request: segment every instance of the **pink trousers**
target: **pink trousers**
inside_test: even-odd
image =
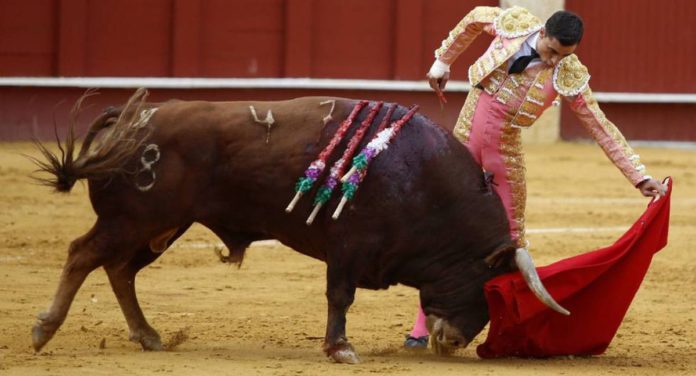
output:
[[[473,156],[486,172],[493,173],[493,189],[499,195],[506,210],[510,228],[510,236],[516,243],[518,247],[526,247],[526,242],[524,238],[524,214],[526,199],[526,188],[524,159],[520,137],[520,129],[511,127],[509,123],[511,116],[506,113],[509,107],[499,102],[485,92],[480,95],[474,115],[469,138],[466,145]]]

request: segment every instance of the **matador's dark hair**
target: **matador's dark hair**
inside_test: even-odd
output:
[[[545,25],[546,35],[556,39],[564,46],[571,46],[579,43],[582,38],[584,30],[582,19],[577,15],[571,12],[565,11],[557,11],[547,20]]]

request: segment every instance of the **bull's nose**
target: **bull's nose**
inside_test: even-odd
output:
[[[439,337],[438,336],[437,341],[440,345],[451,348],[457,347],[461,347],[465,346],[469,343],[466,339],[462,338],[445,338]]]
[[[441,342],[439,338],[434,341],[432,349],[434,353],[443,356],[447,356],[451,355],[459,348],[467,346],[467,341],[460,339],[446,339],[442,340]]]
[[[450,342],[452,347],[465,347],[468,345],[469,341],[468,341],[464,338],[456,338],[458,339],[454,339]]]

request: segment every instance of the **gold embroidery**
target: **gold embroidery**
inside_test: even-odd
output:
[[[526,194],[525,167],[520,134],[520,129],[509,127],[503,127],[500,139],[500,153],[505,164],[506,174],[506,179],[510,187],[512,219],[513,223],[510,224],[512,237],[518,247],[526,247],[525,232],[525,218]]]
[[[495,93],[495,99],[504,104],[508,104],[512,98],[518,96],[521,90],[520,88],[525,89],[530,83],[526,74],[518,74],[508,75],[506,71],[500,68],[495,72],[499,71],[502,72],[503,83],[499,90]]]
[[[575,54],[571,54],[560,61],[554,69],[553,80],[554,89],[561,95],[566,96],[573,96],[577,95],[587,88],[590,77],[588,70],[579,60]]]
[[[526,9],[516,6],[505,10],[494,20],[494,24],[497,34],[507,38],[516,38],[524,35],[528,35],[541,29],[543,25],[540,19],[533,15]]]
[[[500,90],[499,89],[495,95],[495,99],[499,101],[500,103],[507,104],[513,96],[513,91],[507,86],[511,86],[510,81],[511,80],[506,80],[503,87]]]
[[[627,157],[634,169],[641,174],[646,175],[645,167],[640,161],[639,157],[631,147],[618,129],[612,122],[608,120],[606,116],[600,108],[589,87],[588,87],[581,94],[589,110],[599,125],[610,137],[615,144],[619,146],[623,155]],[[634,183],[630,177],[630,172],[626,171],[622,171],[632,183]]]
[[[490,24],[500,13],[502,9],[495,7],[485,7],[481,6],[475,8],[464,17],[450,32],[447,38],[442,41],[441,47],[435,51],[435,57],[446,63],[451,64],[458,54],[468,47],[470,44],[483,29],[483,24]]]
[[[469,70],[469,81],[474,86],[480,83],[496,69],[502,69],[502,65],[506,67],[505,63],[519,50],[521,44],[525,41],[526,37],[521,37],[507,41],[509,42],[508,46],[503,49],[490,49],[480,57],[476,61]],[[505,76],[507,76],[507,69],[504,68]],[[495,39],[494,44],[498,42]],[[496,37],[498,41],[500,37]],[[472,68],[476,65],[476,69]]]
[[[541,70],[536,76],[532,85],[528,80],[525,84],[529,86],[529,88],[515,116],[511,122],[511,125],[515,127],[530,127],[543,112],[546,108],[546,94],[543,89],[547,81],[551,78],[552,70],[548,68]]]
[[[514,75],[511,75],[509,78],[512,82],[513,83],[515,88],[519,87],[520,85],[517,80],[518,79],[515,79]]]
[[[482,91],[477,88],[472,88],[467,97],[465,103],[462,108],[453,131],[453,135],[463,144],[467,143],[469,139],[472,123],[478,100]]]
[[[499,67],[492,72],[480,83],[488,94],[492,95],[497,92],[505,80],[507,76],[506,71],[501,67]]]

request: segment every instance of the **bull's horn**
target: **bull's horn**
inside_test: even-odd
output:
[[[517,248],[515,255],[515,262],[529,288],[536,296],[543,303],[555,311],[565,315],[570,315],[570,312],[558,304],[549,293],[543,285],[538,274],[528,251],[524,248]]]

